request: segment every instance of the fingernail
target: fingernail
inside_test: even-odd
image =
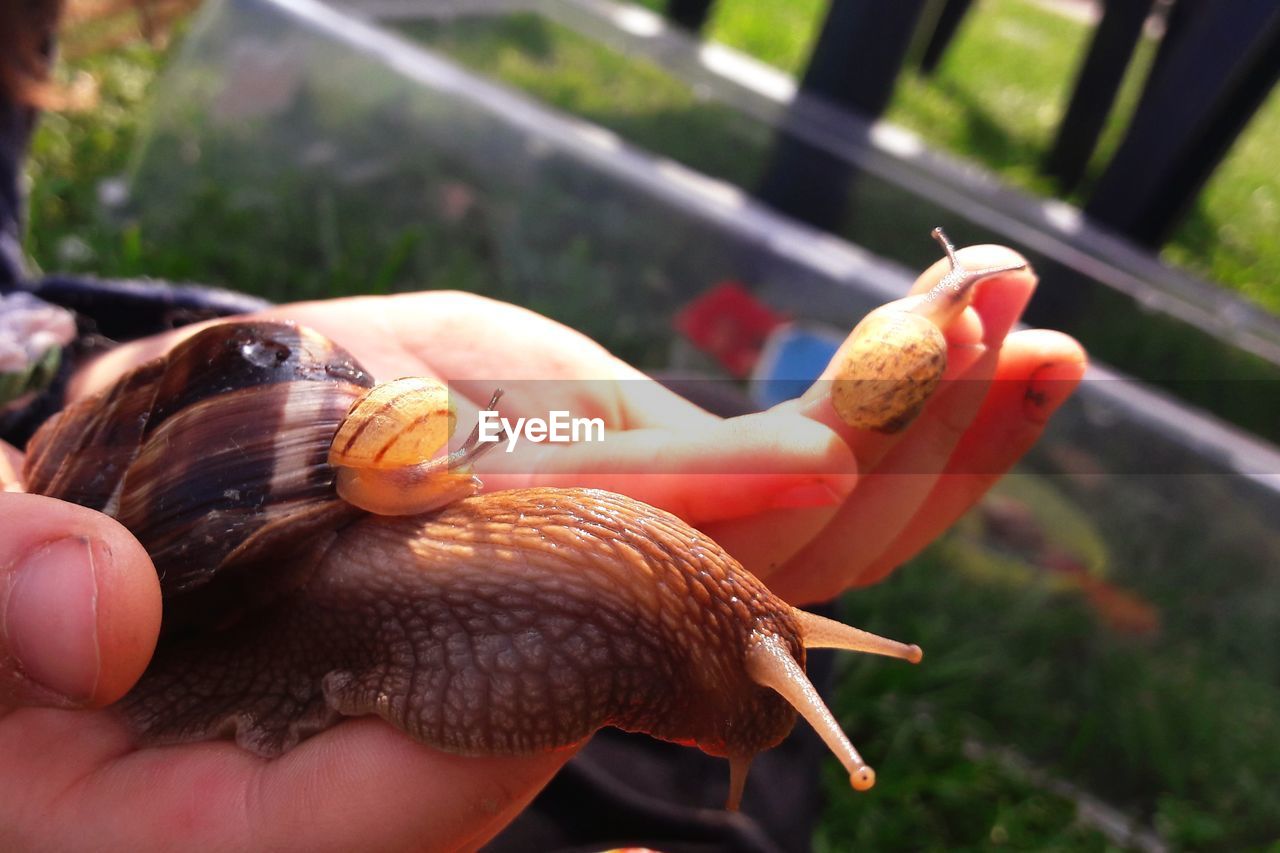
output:
[[[83,537],[70,537],[47,544],[25,558],[13,572],[2,626],[5,643],[25,677],[74,702],[84,702],[96,691],[100,668],[97,634],[97,566],[95,562],[106,558],[106,549]]]
[[[771,503],[771,509],[801,509],[836,506],[843,498],[824,482],[816,482],[784,490],[775,495]]]
[[[1081,375],[1080,365],[1068,362],[1047,364],[1035,369],[1028,383],[1023,402],[1024,415],[1029,421],[1039,424],[1045,423],[1057,409],[1071,394],[1079,383]]]

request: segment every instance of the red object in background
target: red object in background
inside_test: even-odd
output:
[[[738,283],[730,281],[718,284],[686,306],[676,317],[674,322],[677,329],[699,348],[712,356],[734,376],[746,377],[758,359],[765,340],[770,332],[789,318],[774,311]]]

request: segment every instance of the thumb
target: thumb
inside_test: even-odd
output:
[[[122,525],[103,514],[55,499],[19,493],[0,493],[0,706],[39,705],[62,707],[96,707],[114,702],[133,685],[149,661],[158,635],[161,606],[158,581],[147,553]]]

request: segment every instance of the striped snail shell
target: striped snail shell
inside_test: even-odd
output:
[[[334,438],[328,461],[335,466],[392,469],[431,459],[448,441],[456,428],[456,412],[445,383],[427,377],[407,377],[378,385],[356,402]]]
[[[446,385],[438,380],[422,377],[408,377],[378,385],[356,402],[334,438],[327,462],[337,470],[336,490],[346,502],[381,515],[414,515],[429,511],[478,492],[481,483],[470,473],[470,463],[486,446],[477,446],[475,433],[456,453],[438,456],[456,429],[456,412]],[[497,392],[489,404],[491,409],[501,394]]]

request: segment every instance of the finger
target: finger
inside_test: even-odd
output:
[[[1008,247],[996,245],[980,245],[962,248],[956,253],[963,267],[971,270],[1023,266],[982,280],[974,288],[970,305],[957,321],[943,331],[948,343],[948,366],[943,378],[943,387],[956,380],[970,381],[981,378],[979,364],[985,360],[989,368],[994,359],[984,357],[1001,346],[1006,335],[1020,317],[1034,292],[1038,279],[1025,258]],[[903,435],[887,436],[864,431],[854,431],[852,445],[864,469],[871,469]],[[926,293],[938,284],[950,269],[949,261],[942,258],[921,274],[911,288],[912,296]]]
[[[833,430],[849,445],[863,468],[870,469],[901,439],[905,431],[888,433],[854,428],[843,422],[831,403],[830,392],[834,374],[829,374],[835,364],[834,360],[822,377],[798,400],[780,404],[784,408],[795,410]],[[973,308],[966,308],[957,321],[943,331],[947,345],[947,364],[941,383],[944,386],[951,381],[966,375],[987,351],[983,341],[983,328],[981,318]]]
[[[1023,256],[1003,246],[981,245],[960,250],[959,256],[967,267],[978,268],[1023,264],[1025,268],[993,276],[982,281],[975,289],[971,306],[981,319],[983,344],[989,348],[999,348],[1006,337],[1019,321],[1035,291],[1039,278]]]
[[[862,585],[878,582],[947,529],[991,488],[1039,439],[1051,414],[1077,389],[1087,367],[1087,355],[1073,339],[1059,333],[1045,330],[1026,330],[1008,337],[993,384],[978,416],[957,447],[942,476],[918,512],[893,543],[856,578],[855,584]]]
[[[309,742],[266,768],[259,789],[261,812],[257,823],[275,834],[254,847],[273,849],[284,846],[296,837],[309,838],[308,849],[318,846],[336,850],[368,849],[367,839],[376,839],[376,849],[459,849],[479,847],[513,819],[576,751],[574,747],[523,758],[455,756],[417,744],[379,721],[357,719],[332,731],[332,736]]]
[[[36,495],[0,493],[0,628],[0,705],[28,704],[73,707],[102,706],[117,699],[132,686],[150,659],[158,635],[160,616],[159,585],[149,557],[133,537],[111,518],[75,505]]]
[[[912,442],[901,456],[914,459],[916,470],[939,470],[981,400],[1008,327],[1020,316],[1035,289],[1036,277],[1028,270],[1019,270],[985,279],[978,286],[973,305],[943,332],[948,342],[948,367],[939,392],[916,423],[903,432],[891,435],[853,429],[840,422],[820,382],[799,401],[784,403],[774,411],[801,411],[844,438],[862,470],[872,470],[906,439]],[[853,552],[846,530],[863,530],[844,512],[815,510],[774,513],[757,519],[730,520],[707,529],[708,533],[743,561],[745,567],[778,588],[785,580],[773,578],[778,572],[810,574],[815,567],[795,561],[805,548],[825,549],[835,539],[831,560],[846,560],[841,573],[857,573],[862,567],[858,560],[874,557],[874,550]],[[961,260],[970,267],[1016,265],[1025,259],[1005,247],[981,246],[961,250]],[[913,287],[913,293],[924,292],[936,285],[949,267],[943,260],[922,274]],[[922,500],[932,486],[926,480],[898,483],[901,501]],[[864,483],[855,491],[853,501],[863,501],[863,489],[877,490]],[[894,530],[890,527],[874,530],[874,535],[893,536]],[[829,528],[840,517],[840,529]]]
[[[833,597],[853,582],[895,540],[929,495],[963,434],[968,430],[979,410],[1000,351],[988,350],[966,378],[946,384],[929,402],[922,414],[886,452],[874,470],[864,473],[857,489],[822,532],[792,559],[778,578],[764,578],[776,592],[793,603],[810,602]]]
[[[794,556],[821,534],[839,510],[838,506],[818,506],[809,508],[768,510],[757,515],[702,524],[698,527],[739,561],[745,569],[773,587],[773,576],[787,567]]]
[[[963,248],[957,253],[961,264],[971,270],[1020,266],[1024,267],[984,278],[976,285],[970,306],[943,330],[948,346],[948,363],[943,382],[970,375],[985,352],[999,348],[1005,336],[1021,315],[1035,288],[1037,279],[1023,256],[1006,247],[993,245],[980,245]],[[902,439],[903,433],[888,435],[841,425],[829,401],[828,381],[834,379],[840,360],[838,355],[827,368],[819,382],[802,397],[805,412],[838,430],[850,445],[864,470],[869,470]],[[901,310],[937,285],[950,270],[950,263],[943,258],[923,272],[910,289],[912,296],[877,311]]]
[[[857,480],[856,465],[846,445],[827,428],[795,414],[759,413],[725,420],[712,419],[696,430],[650,429],[605,433],[602,441],[587,441],[565,445],[527,445],[527,452],[493,453],[481,461],[481,475],[488,490],[532,485],[598,488],[618,492],[667,510],[694,524],[753,515],[769,510],[838,505],[853,490]]]
[[[53,849],[94,849],[107,837],[115,849],[143,851],[172,849],[174,837],[194,849],[343,851],[347,850],[474,849],[495,834],[521,810],[576,750],[564,749],[526,758],[478,758],[449,755],[419,744],[373,718],[348,721],[304,743],[278,759],[263,760],[226,741],[132,751],[119,721],[110,711],[92,714],[23,710],[0,722],[0,742],[9,772],[0,777],[0,841],[24,828],[13,816],[26,816],[29,840]],[[140,819],[139,804],[145,804],[145,819]]]

